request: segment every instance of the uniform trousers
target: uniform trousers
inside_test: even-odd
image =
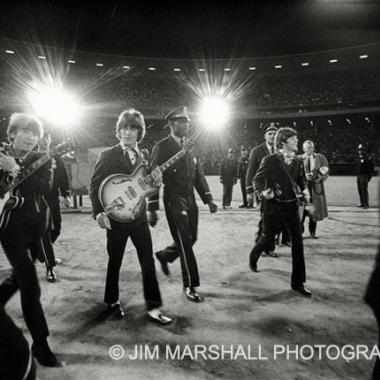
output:
[[[197,262],[193,250],[193,246],[197,239],[198,215],[198,208],[195,201],[194,196],[184,197],[174,197],[170,198],[164,195],[164,201],[166,216],[171,234],[175,242],[160,252],[161,258],[171,263],[179,257],[181,266],[182,278],[184,287],[198,287],[200,283]]]
[[[229,181],[223,183],[223,193],[222,206],[230,206],[232,198],[233,186],[233,182]]]
[[[357,176],[357,184],[359,195],[360,201],[360,205],[368,207],[369,205],[369,197],[368,190],[369,176],[364,174],[361,174]]]

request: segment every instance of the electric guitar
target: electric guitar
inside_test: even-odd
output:
[[[68,152],[72,150],[72,145],[67,141],[51,149],[49,153],[46,153],[39,158],[27,167],[22,168],[19,174],[14,179],[10,179],[5,185],[6,186],[1,186],[0,193],[0,218],[1,222],[3,219],[2,215],[4,210],[5,205],[12,195],[13,190],[52,158],[53,155],[61,155]],[[4,185],[4,181],[2,184]]]
[[[105,178],[99,186],[98,194],[100,202],[106,214],[112,219],[118,222],[124,223],[131,222],[141,215],[144,209],[145,198],[152,195],[157,192],[160,186],[154,183],[153,175],[147,174],[148,166],[142,162],[134,171],[131,175],[121,174],[113,174]],[[188,140],[182,149],[159,167],[162,173],[179,160],[188,152],[194,149],[194,141]]]

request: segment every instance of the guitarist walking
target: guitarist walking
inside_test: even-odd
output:
[[[197,238],[198,210],[195,200],[194,191],[195,187],[203,202],[208,205],[211,213],[215,213],[218,209],[214,202],[198,158],[191,152],[182,157],[175,165],[163,173],[164,193],[164,205],[168,223],[174,243],[163,250],[155,253],[161,264],[163,272],[167,275],[169,274],[168,265],[180,256],[183,283],[185,295],[189,301],[201,302],[202,298],[194,288],[200,285],[197,263],[192,248]],[[178,107],[169,112],[166,118],[171,129],[171,134],[156,144],[153,149],[151,165],[154,167],[163,163],[182,149],[182,141],[187,139],[190,118],[186,107]],[[157,216],[156,211],[159,207],[158,194],[149,198],[148,205],[149,212],[148,216],[150,224],[154,226],[157,222]]]
[[[125,316],[119,300],[119,274],[127,241],[130,236],[136,249],[142,272],[144,296],[148,314],[151,320],[163,324],[171,323],[172,319],[161,312],[160,308],[162,304],[155,268],[152,249],[152,240],[147,220],[145,206],[140,214],[133,221],[122,223],[111,218],[106,214],[99,197],[99,188],[104,179],[113,174],[119,173],[128,175],[133,173],[143,158],[137,144],[142,141],[145,135],[145,123],[142,113],[134,109],[128,109],[121,113],[116,124],[116,135],[120,143],[101,153],[95,166],[90,185],[90,196],[94,217],[101,228],[106,229],[107,241],[108,263],[104,301],[108,305],[106,312],[120,318]],[[152,175],[156,182],[161,182],[162,175],[159,169],[152,170]]]
[[[11,195],[6,204],[0,219],[0,240],[4,251],[13,269],[11,274],[0,284],[0,304],[5,305],[19,288],[21,295],[21,305],[25,321],[33,340],[32,351],[38,362],[42,365],[52,367],[59,366],[56,356],[51,352],[47,340],[49,333],[46,321],[40,300],[41,293],[34,263],[36,252],[35,245],[46,231],[49,219],[49,209],[44,197],[47,193],[51,184],[51,162],[49,159],[46,164],[42,166],[17,186],[11,190]],[[15,112],[11,117],[7,131],[8,138],[11,142],[9,149],[11,156],[7,156],[3,153],[0,154],[0,177],[3,195],[8,183],[10,188],[12,182],[11,178],[17,175],[17,169],[21,167],[28,168],[44,154],[33,151],[43,133],[42,123],[36,118]]]

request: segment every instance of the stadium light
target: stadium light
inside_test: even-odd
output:
[[[204,72],[207,71],[203,68],[199,68],[198,71],[200,72]]]
[[[368,122],[366,123],[370,123],[372,121],[369,119],[370,118],[366,116],[364,119],[366,119],[364,120]]]
[[[336,59],[330,59],[329,62],[332,63],[336,63],[339,61]]]
[[[350,125],[352,124],[350,119],[348,118],[346,118],[346,122]]]
[[[276,69],[280,69],[284,66],[280,65],[275,65],[274,68]]]
[[[37,83],[33,83],[27,95],[27,97],[30,103],[33,108],[36,115],[55,125],[65,127],[70,127],[79,121],[80,117],[82,114],[82,107],[75,95],[64,89],[60,86],[53,87],[44,85]]]
[[[362,55],[360,55],[359,58],[362,59],[367,59],[368,57],[368,55],[366,54]]]
[[[124,64],[123,69],[129,70],[130,68],[130,66],[126,65],[125,66]]]
[[[45,60],[46,60],[46,56],[39,55],[38,58],[38,59]]]
[[[148,70],[150,71],[154,71],[157,69],[154,67],[149,67]]]
[[[96,63],[96,66],[98,67],[102,67],[105,65],[102,63]]]
[[[204,98],[203,98],[200,109],[199,114],[199,118],[201,123],[207,128],[215,131],[220,129],[224,127],[229,120],[230,116],[230,108],[228,103],[224,97],[209,96]]]
[[[303,66],[309,66],[310,65],[309,62],[304,62],[300,64]]]
[[[249,70],[252,71],[256,70],[256,67],[251,66],[250,68],[249,66]]]
[[[225,69],[224,67],[224,71],[229,72],[227,71],[231,71],[231,68],[226,67]]]
[[[5,50],[5,53],[8,54],[14,54],[16,53],[12,50],[7,50],[9,49]]]
[[[75,60],[68,60],[68,63],[73,64],[77,63],[76,62]]]
[[[333,124],[331,120],[329,118],[328,123],[331,127],[332,125]]]
[[[181,70],[180,68],[174,68],[173,71],[178,72],[182,71]]]

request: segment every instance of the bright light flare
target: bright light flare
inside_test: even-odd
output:
[[[62,86],[56,86],[52,87],[34,84],[28,94],[28,99],[33,108],[35,113],[40,117],[53,124],[65,127],[70,127],[79,122],[79,120],[82,114],[82,108],[80,103],[76,96],[63,88]]]
[[[213,130],[218,130],[222,128],[226,125],[229,120],[230,116],[230,108],[228,102],[222,97],[211,96],[209,97],[205,97],[202,101],[199,113],[200,120],[203,125],[207,128]]]

